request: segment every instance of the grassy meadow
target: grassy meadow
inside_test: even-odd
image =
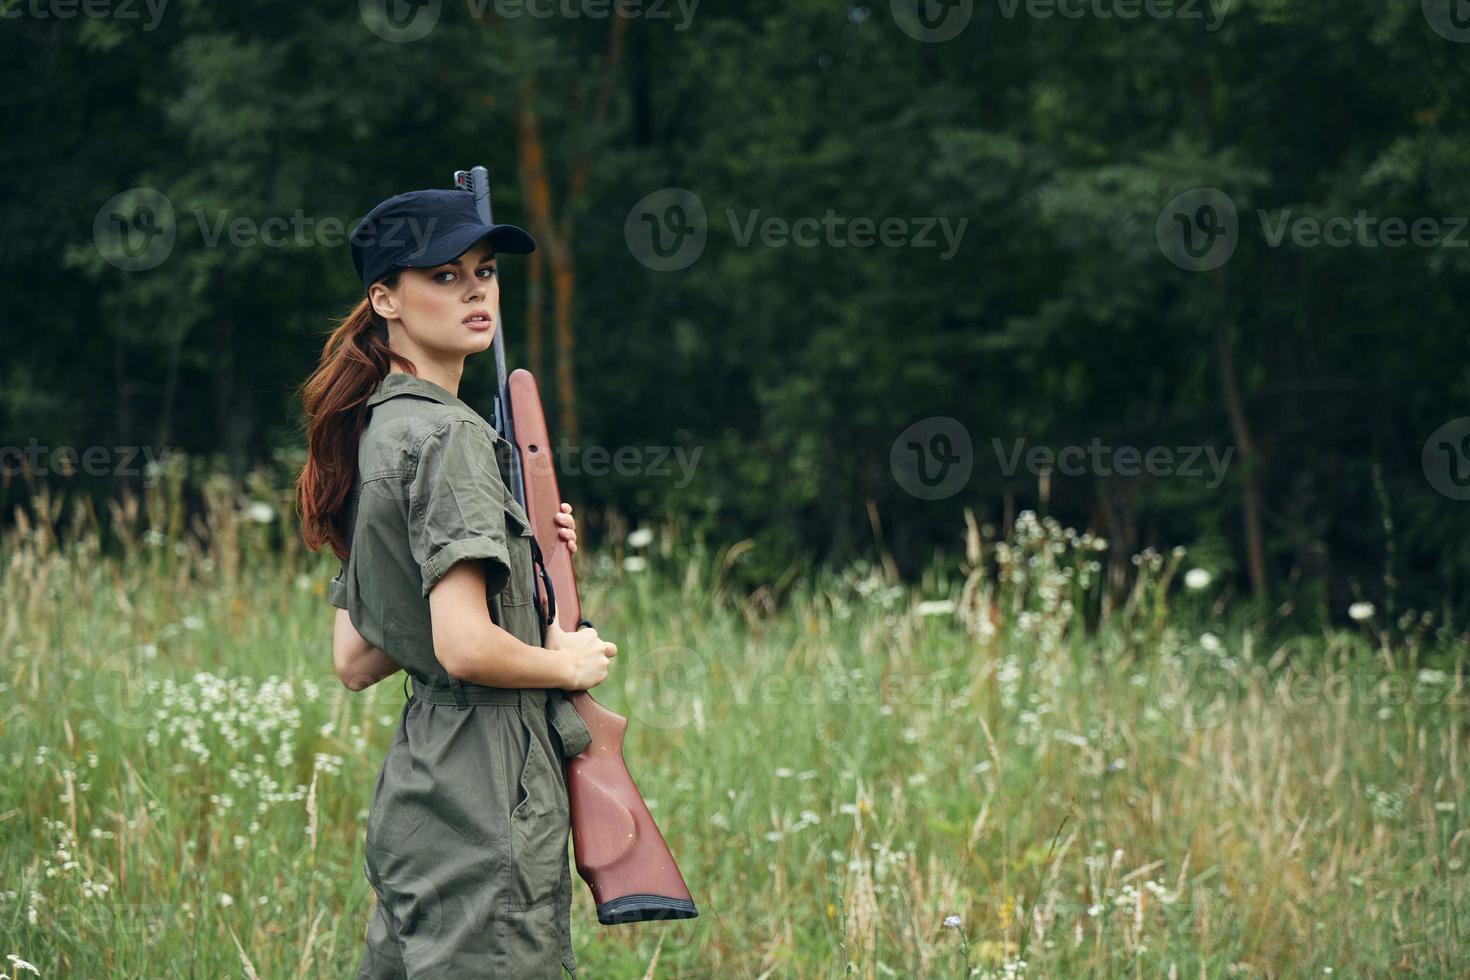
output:
[[[1371,611],[1349,629],[1302,636],[1231,609],[1179,551],[1137,557],[1123,601],[1103,601],[1102,543],[1027,514],[1005,542],[974,526],[956,531],[967,564],[907,588],[862,565],[772,584],[787,601],[734,594],[725,577],[746,546],[689,539],[668,527],[579,554],[584,612],[621,651],[597,699],[631,719],[626,756],[701,910],[695,921],[598,927],[586,886],[575,876],[574,941],[584,977],[1246,977],[1461,975],[1470,961],[1464,632],[1426,616]],[[351,977],[373,899],[362,870],[362,838],[374,780],[403,703],[401,673],[357,695],[333,677],[325,586],[337,562],[301,548],[287,494],[258,476],[242,494],[211,480],[202,518],[182,517],[180,479],[171,468],[144,499],[120,502],[101,515],[40,495],[0,545],[0,845],[0,974],[9,977]]]

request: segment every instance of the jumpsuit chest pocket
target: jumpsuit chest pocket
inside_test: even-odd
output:
[[[534,596],[531,539],[533,535],[528,516],[518,502],[508,497],[504,506],[507,532],[507,547],[511,568],[510,578],[501,593],[503,604],[508,606],[521,605],[531,602]]]

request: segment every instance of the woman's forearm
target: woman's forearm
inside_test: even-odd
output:
[[[566,688],[572,683],[571,662],[563,652],[526,644],[499,626],[489,622],[486,629],[478,634],[477,641],[465,644],[466,650],[444,666],[450,674],[464,681],[486,686],[509,688]]]

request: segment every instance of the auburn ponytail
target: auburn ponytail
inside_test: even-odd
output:
[[[394,364],[416,374],[414,363],[389,349],[387,325],[365,296],[328,336],[318,366],[301,388],[308,450],[307,458],[296,485],[296,507],[305,543],[314,552],[329,543],[339,560],[347,558],[349,550],[348,503],[355,485],[358,442],[366,422],[365,402]],[[391,288],[397,286],[400,272],[380,280]]]

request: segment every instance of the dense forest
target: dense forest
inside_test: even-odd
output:
[[[962,555],[965,509],[1001,529],[1028,508],[1108,538],[1115,568],[1142,549],[1179,546],[1236,595],[1336,620],[1357,600],[1391,609],[1465,610],[1470,575],[1470,333],[1462,324],[1470,282],[1470,32],[1456,2],[1031,0],[695,3],[447,2],[22,2],[0,3],[1,157],[9,199],[0,217],[0,435],[4,521],[43,484],[69,494],[111,494],[147,478],[143,462],[170,452],[239,477],[262,465],[290,475],[302,452],[299,387],[333,324],[359,297],[345,233],[377,201],[483,163],[491,171],[497,218],[532,230],[538,251],[502,263],[509,362],[536,371],[563,453],[563,485],[593,541],[602,509],[677,521],[724,541],[754,539],[743,573],[770,582],[794,563],[886,549],[904,574]],[[495,381],[490,360],[469,366],[461,395],[486,405]]]

